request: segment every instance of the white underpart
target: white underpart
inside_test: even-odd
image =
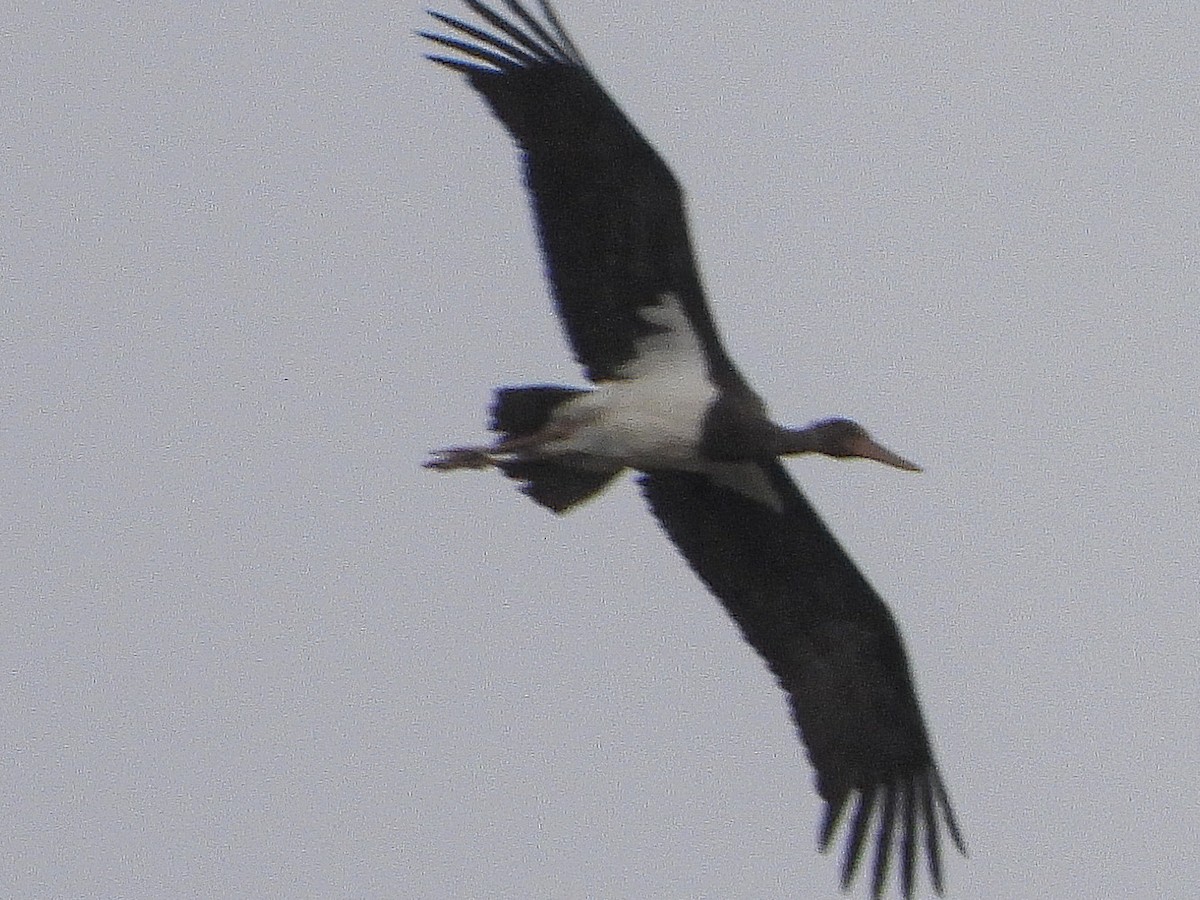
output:
[[[661,329],[637,340],[634,358],[619,370],[617,380],[604,382],[594,390],[564,405],[554,421],[574,427],[571,435],[547,448],[551,453],[578,453],[606,458],[637,469],[666,468],[696,470],[704,468],[698,452],[704,418],[718,390],[709,379],[703,347],[688,319],[676,294],[664,294],[657,305],[639,311],[644,321]]]
[[[719,391],[709,378],[703,347],[675,294],[664,294],[657,305],[641,310],[642,319],[660,329],[636,341],[635,357],[618,371],[618,377],[562,406],[554,418],[554,424],[565,425],[569,435],[541,449],[544,454],[579,455],[641,470],[672,469],[706,473],[716,482],[781,512],[784,504],[759,466],[753,463],[717,463],[701,458],[699,450],[705,416]]]

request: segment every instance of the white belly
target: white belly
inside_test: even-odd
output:
[[[669,468],[678,469],[700,468],[699,447],[705,416],[716,393],[712,384],[705,379],[698,381],[677,371],[628,381],[609,382],[567,404],[554,419],[570,430],[569,435],[545,448],[550,454],[581,454],[602,458],[637,469]]]
[[[554,419],[563,425],[567,436],[543,448],[549,454],[583,454],[639,469],[667,468],[696,470],[702,466],[699,449],[705,417],[717,391],[709,379],[702,346],[677,296],[664,293],[657,304],[641,309],[638,315],[655,328],[637,341],[634,357],[619,371],[619,379],[599,385],[595,390],[564,405]]]

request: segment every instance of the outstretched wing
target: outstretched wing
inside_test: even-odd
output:
[[[722,348],[704,299],[688,235],[682,192],[671,171],[594,78],[547,2],[540,2],[541,20],[513,0],[506,0],[508,19],[475,0],[463,0],[489,27],[481,28],[440,13],[430,13],[458,36],[422,32],[422,36],[461,56],[431,55],[430,59],[464,73],[518,143],[555,302],[576,357],[594,382],[616,378],[637,353],[636,341],[662,328],[639,313],[677,296],[705,354],[710,377],[737,378],[732,365]]]
[[[747,640],[765,660],[789,696],[791,708],[816,773],[818,791],[827,804],[819,844],[826,851],[846,811],[851,808],[842,872],[842,887],[850,886],[870,842],[869,827],[876,820],[873,878],[874,896],[883,894],[893,856],[897,855],[903,896],[912,896],[916,859],[924,851],[935,890],[942,892],[940,827],[943,823],[956,847],[966,852],[935,763],[900,635],[885,605],[841,548],[778,461],[745,465],[747,481],[765,478],[777,503],[767,504],[706,475],[673,471],[648,473],[640,480],[651,508],[683,555],[737,622]]]

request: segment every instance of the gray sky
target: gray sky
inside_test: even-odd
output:
[[[559,520],[489,473],[437,478],[417,467],[428,448],[479,437],[492,385],[579,379],[552,317],[510,144],[461,80],[420,60],[421,3],[269,4],[204,7],[137,3],[23,7],[2,26],[0,181],[0,470],[3,476],[0,895],[8,897],[799,897],[831,895],[838,863],[814,852],[819,807],[807,762],[771,677],[660,533],[630,484]],[[941,763],[973,855],[948,864],[952,897],[1191,896],[1200,878],[1197,424],[1200,340],[1200,29],[1186,3],[766,3],[754,9],[561,0],[561,15],[601,79],[681,176],[710,299],[732,354],[785,422],[848,414],[928,471],[912,477],[877,466],[803,459],[789,467],[897,614]]]

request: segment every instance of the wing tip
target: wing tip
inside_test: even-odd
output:
[[[966,858],[968,854],[966,844],[939,773],[933,765],[910,775],[868,786],[848,789],[828,798],[818,834],[818,850],[827,853],[846,824],[840,875],[841,891],[851,890],[874,843],[869,895],[878,900],[886,894],[890,876],[894,870],[901,897],[912,898],[916,894],[918,848],[923,843],[931,889],[940,897],[945,891],[941,838],[943,826],[956,850]],[[892,860],[897,859],[900,863],[894,869]],[[874,823],[874,839],[870,837]]]
[[[547,3],[541,3],[546,23],[540,22],[516,0],[504,0],[506,6],[519,23],[510,20],[477,0],[462,0],[492,31],[428,7],[424,11],[439,23],[462,37],[454,37],[427,30],[417,31],[419,37],[479,61],[485,65],[439,55],[426,57],[433,61],[461,72],[498,74],[524,68],[560,64],[583,66],[582,59]]]

